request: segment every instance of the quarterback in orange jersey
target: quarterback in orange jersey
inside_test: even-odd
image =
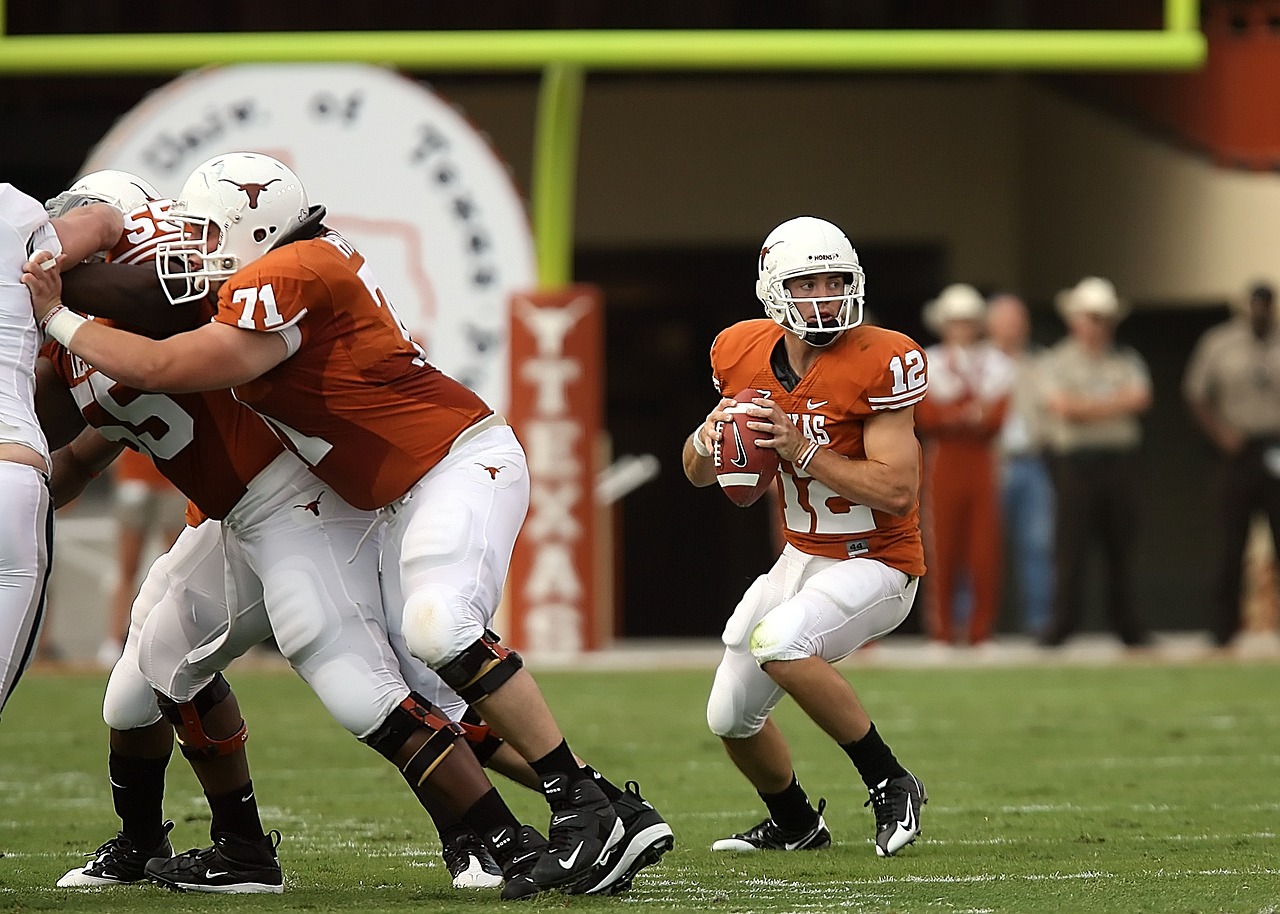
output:
[[[749,830],[713,842],[714,851],[805,850],[826,847],[831,841],[820,800],[815,809],[797,780],[787,742],[769,715],[785,692],[847,753],[868,788],[876,819],[875,851],[890,857],[917,838],[926,793],[921,782],[900,764],[881,737],[850,684],[831,664],[898,627],[910,611],[924,567],[918,516],[920,450],[913,428],[913,410],[927,390],[927,365],[920,347],[901,333],[863,324],[864,274],[851,243],[834,224],[805,215],[782,223],[766,239],[760,255],[757,293],[769,318],[739,322],[721,332],[711,347],[713,381],[723,398],[685,442],[682,462],[692,484],[705,487],[717,481],[712,453],[735,401],[723,395],[751,387],[760,393],[747,409],[749,428],[765,434],[756,444],[775,449],[781,461],[777,487],[786,543],[776,564],[749,587],[723,630],[725,651],[708,700],[707,723],[765,803],[770,816]]]
[[[656,862],[674,841],[669,825],[634,789],[621,790],[575,757],[520,656],[502,646],[490,627],[499,603],[512,549],[528,507],[529,483],[524,452],[511,429],[475,394],[431,365],[399,320],[364,256],[322,223],[323,208],[311,206],[301,182],[282,162],[253,153],[229,153],[205,162],[188,177],[171,214],[189,228],[184,241],[159,246],[155,264],[173,302],[194,301],[217,289],[217,312],[212,322],[158,342],[88,321],[65,309],[50,311],[54,293],[41,295],[35,307],[51,333],[87,362],[134,388],[183,392],[231,387],[333,491],[355,507],[376,510],[383,525],[382,568],[388,634],[439,674],[442,681],[473,705],[536,772],[553,813],[546,848],[531,869],[528,890],[562,888],[570,892],[611,893],[626,890],[638,869]],[[502,855],[531,859],[535,832],[510,829]],[[516,897],[522,889],[508,881],[503,897]]]
[[[247,731],[221,672],[232,659],[274,632],[281,651],[341,723],[401,768],[416,796],[435,816],[437,807],[478,834],[523,829],[488,781],[472,751],[451,752],[464,730],[404,681],[383,628],[377,542],[363,543],[376,516],[347,504],[314,477],[257,416],[225,390],[170,395],[144,392],[117,382],[58,344],[51,344],[42,398],[64,425],[69,412],[96,429],[63,451],[54,487],[63,492],[109,461],[125,443],[148,453],[165,476],[192,498],[200,513],[215,519],[189,528],[150,572],[137,599],[127,646],[108,686],[104,715],[112,729],[112,782],[124,828],[85,865],[66,873],[59,886],[102,886],[148,878],[170,887],[213,892],[281,892],[284,884],[275,850],[278,834],[263,835],[243,750]],[[174,857],[160,813],[163,773],[172,740],[162,714],[173,724],[211,802],[213,846]],[[152,201],[132,213],[161,218],[165,208]],[[517,882],[528,874],[503,856]],[[63,407],[58,407],[52,377],[61,384]]]

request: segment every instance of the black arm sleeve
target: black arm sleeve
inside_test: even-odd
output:
[[[118,321],[150,337],[159,339],[194,328],[200,323],[201,302],[192,302],[174,306],[168,300],[152,265],[97,264],[80,264],[63,275],[63,302],[72,310]]]

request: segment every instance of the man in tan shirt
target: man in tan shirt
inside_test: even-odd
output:
[[[1210,631],[1217,645],[1227,645],[1240,630],[1243,562],[1252,515],[1258,510],[1266,513],[1274,540],[1280,543],[1280,329],[1275,318],[1274,289],[1267,283],[1252,287],[1245,307],[1231,319],[1207,330],[1196,344],[1184,374],[1183,392],[1191,412],[1219,453],[1219,528],[1221,540]]]
[[[1138,455],[1142,434],[1139,417],[1151,404],[1151,382],[1146,363],[1135,350],[1115,343],[1115,328],[1126,312],[1109,280],[1089,276],[1058,296],[1058,307],[1068,326],[1068,336],[1048,350],[1042,362],[1049,449],[1054,459],[1057,506],[1055,533],[1055,584],[1052,617],[1041,643],[1052,648],[1061,645],[1078,627],[1083,608],[1083,579],[1088,551],[1094,539],[1101,543],[1106,561],[1106,594],[1108,615],[1120,639],[1131,648],[1147,644],[1150,636],[1136,609],[1134,567],[1140,473]]]

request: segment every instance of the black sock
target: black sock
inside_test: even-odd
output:
[[[793,772],[791,784],[781,792],[770,794],[757,791],[766,805],[774,822],[784,831],[794,833],[807,831],[815,825],[818,819],[818,813],[811,805],[806,794]]]
[[[232,834],[250,841],[261,839],[264,835],[260,820],[252,783],[248,781],[243,787],[224,794],[214,796],[206,794],[212,813],[211,834],[218,833]]]
[[[605,796],[611,803],[623,796],[623,792],[597,771],[589,765],[582,765],[583,769],[595,782]]]
[[[483,839],[501,868],[506,870],[517,848],[516,842],[511,840],[503,841],[499,847],[488,841],[488,837],[496,830],[502,828],[509,828],[514,832],[520,828],[521,824],[507,806],[496,788],[492,788],[479,798],[461,817],[463,825]]]
[[[868,787],[873,787],[887,779],[892,779],[906,775],[907,771],[899,762],[882,739],[873,723],[868,733],[861,739],[841,745]]]
[[[562,773],[566,775],[570,781],[576,781],[590,777],[585,770],[579,766],[572,752],[567,745],[567,741],[562,739],[561,743],[541,758],[530,762],[531,768],[544,780],[553,774]]]
[[[150,759],[127,756],[111,750],[109,754],[109,777],[115,810],[121,821],[123,834],[141,848],[154,848],[164,836],[163,821],[163,797],[168,756],[158,759]]]

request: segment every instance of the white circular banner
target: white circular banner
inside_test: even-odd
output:
[[[151,180],[164,195],[176,195],[190,172],[209,157],[229,151],[260,151],[286,162],[300,177],[312,202],[327,206],[326,223],[355,242],[407,325],[427,350],[431,362],[476,391],[499,412],[509,403],[509,302],[512,294],[536,288],[536,272],[532,236],[524,205],[507,168],[480,134],[455,108],[420,84],[391,71],[361,63],[231,65],[191,72],[157,90],[117,122],[90,155],[81,172],[114,167]]]

